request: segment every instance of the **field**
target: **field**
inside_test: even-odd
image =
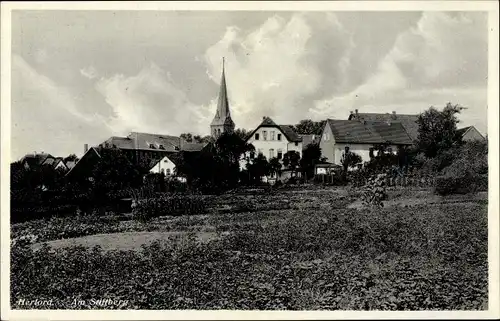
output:
[[[19,305],[19,299],[54,299],[52,309],[198,309],[361,310],[487,310],[488,282],[487,247],[487,194],[439,197],[424,189],[398,189],[389,191],[389,198],[383,209],[365,209],[360,204],[356,192],[341,188],[237,193],[213,198],[208,212],[201,215],[157,218],[146,223],[119,217],[77,217],[28,222],[11,226],[11,300],[12,308],[29,309],[29,305]],[[72,306],[74,300],[90,300],[96,298],[124,300],[104,307],[87,304]]]

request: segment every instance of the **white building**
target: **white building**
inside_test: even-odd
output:
[[[277,125],[270,117],[263,117],[263,121],[261,123],[248,137],[245,143],[252,144],[255,148],[256,154],[261,154],[265,156],[267,160],[269,160],[275,157],[281,160],[284,154],[290,151],[297,151],[301,157],[302,155],[302,138],[295,132],[291,126],[287,125]],[[256,156],[249,154],[250,158]]]
[[[320,147],[322,152],[322,156],[327,158],[327,162],[341,166],[342,155],[348,150],[361,156],[363,162],[370,161],[370,151],[375,145],[382,144],[387,144],[389,151],[396,153],[398,146],[410,146],[413,142],[400,122],[365,121],[351,120],[338,120],[328,119],[323,130],[320,143]],[[374,151],[375,156],[377,151]]]
[[[167,156],[162,157],[159,161],[155,162],[154,166],[151,168],[149,172],[152,173],[158,174],[162,173],[166,175],[167,176],[173,175],[175,172],[175,163]]]

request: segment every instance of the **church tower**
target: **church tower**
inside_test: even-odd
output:
[[[217,139],[222,133],[227,132],[231,133],[234,131],[235,125],[231,117],[230,112],[227,94],[227,90],[226,86],[224,66],[224,59],[223,57],[222,72],[222,76],[221,80],[216,113],[214,118],[210,126],[210,131],[213,138]]]

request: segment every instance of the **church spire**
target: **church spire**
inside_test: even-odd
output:
[[[217,107],[216,113],[214,118],[211,124],[211,132],[213,136],[218,136],[224,132],[233,132],[235,125],[231,118],[228,100],[227,89],[226,85],[225,72],[225,60],[223,56],[222,65],[222,75],[220,85]]]

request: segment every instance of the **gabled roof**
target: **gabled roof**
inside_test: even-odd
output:
[[[354,120],[338,120],[328,119],[327,122],[331,129],[335,140],[335,142],[343,143],[368,144],[382,144],[386,143],[407,145],[411,145],[412,141],[406,132],[401,123],[371,122],[367,121],[365,122]]]
[[[457,133],[462,136],[470,129],[474,126],[468,126],[463,128],[457,129]]]
[[[379,113],[351,113],[348,119],[353,120],[357,119],[358,120],[372,121],[387,122],[389,121],[394,123],[398,122],[402,124],[408,135],[412,140],[416,140],[418,137],[418,132],[419,126],[417,122],[419,114],[415,114]]]
[[[264,127],[271,127],[280,129],[280,131],[284,134],[288,141],[295,142],[302,142],[302,137],[298,134],[295,131],[292,125],[278,125],[270,118],[266,116],[262,118],[264,119],[263,120],[259,126],[255,129],[247,136],[246,140],[250,139],[259,128]]]
[[[23,157],[20,161],[22,162],[20,163],[26,163],[30,166],[42,165],[48,158],[53,159],[55,158],[52,155],[44,153],[37,153],[33,154],[28,154]]]

